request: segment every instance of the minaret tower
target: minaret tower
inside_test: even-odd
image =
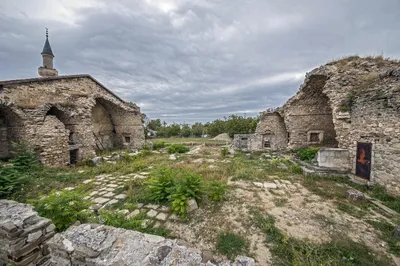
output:
[[[53,61],[54,55],[51,48],[48,37],[49,37],[48,33],[48,29],[46,27],[46,39],[45,44],[43,48],[43,50],[41,54],[43,59],[43,66],[42,66],[38,68],[38,72],[41,77],[53,77],[58,76],[58,72],[53,66]]]

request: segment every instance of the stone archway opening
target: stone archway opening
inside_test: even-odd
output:
[[[12,157],[12,143],[21,141],[24,130],[22,119],[9,107],[0,105],[0,159],[8,159]]]
[[[298,147],[312,146],[331,147],[338,147],[338,143],[336,139],[336,132],[334,127],[332,110],[328,96],[322,91],[327,81],[328,77],[323,75],[312,75],[309,79],[303,86],[294,100],[288,103],[285,116],[286,124],[288,128],[289,138],[289,146],[293,148]]]
[[[114,104],[108,101],[101,98],[96,98],[96,103],[93,107],[91,113],[91,117],[93,128],[93,133],[95,140],[97,150],[109,149],[121,146],[118,138],[115,124],[118,114],[118,107]]]

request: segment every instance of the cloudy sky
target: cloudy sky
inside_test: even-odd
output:
[[[61,75],[86,73],[90,74],[126,100],[136,102],[150,118],[159,118],[168,122],[183,122],[208,121],[231,114],[252,116],[269,107],[279,106],[298,90],[306,72],[333,59],[338,59],[346,55],[382,55],[400,59],[400,0],[187,0],[34,0],[0,0],[0,80],[35,77],[41,61],[40,53],[44,43],[45,27],[50,28],[50,40],[55,56],[55,66]]]

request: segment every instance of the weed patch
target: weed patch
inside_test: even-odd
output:
[[[217,242],[216,248],[218,252],[225,255],[231,260],[233,260],[236,256],[241,255],[246,255],[249,251],[249,246],[248,241],[247,241],[242,237],[234,233],[230,232],[224,232],[219,234]]]
[[[387,258],[380,258],[364,245],[355,242],[347,237],[343,236],[339,239],[323,244],[316,244],[293,238],[284,233],[275,226],[275,220],[273,216],[266,214],[261,214],[260,210],[251,209],[252,222],[265,233],[267,242],[274,257],[274,261],[276,265],[359,265],[388,265],[390,264]]]

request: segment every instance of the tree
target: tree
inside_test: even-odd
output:
[[[188,137],[192,135],[192,131],[189,125],[187,124],[183,124],[181,130],[181,136],[184,137]]]
[[[147,125],[147,128],[152,130],[157,131],[159,127],[160,129],[161,125],[161,120],[159,119],[155,119],[157,120],[150,120]]]

